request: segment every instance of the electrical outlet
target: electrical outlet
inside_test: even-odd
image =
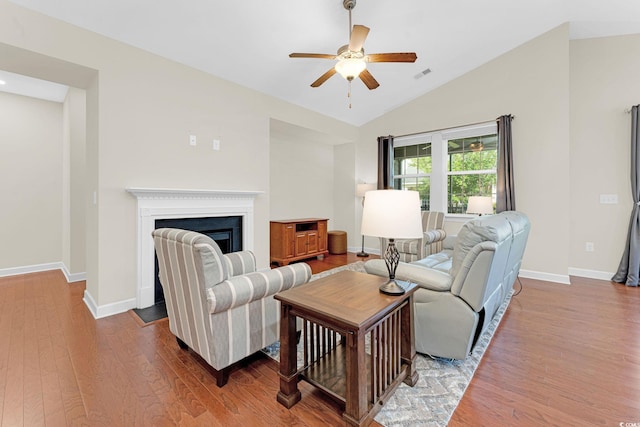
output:
[[[220,150],[220,143],[221,143],[219,139],[214,139],[213,142],[213,150],[218,151]]]
[[[197,144],[197,140],[196,135],[190,135],[189,140],[190,145],[192,146],[196,146]]]
[[[586,242],[585,247],[585,251],[588,252],[594,252],[594,243],[592,242]]]
[[[618,195],[616,194],[601,194],[600,197],[600,203],[603,204],[618,204]]]

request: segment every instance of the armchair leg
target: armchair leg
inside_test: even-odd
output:
[[[202,361],[205,367],[212,375],[216,381],[216,385],[221,388],[228,382],[229,374],[231,370],[231,366],[221,369],[222,370],[217,370],[209,365],[204,361]]]
[[[229,374],[231,370],[231,366],[218,370],[209,365],[201,356],[194,352],[193,354],[198,362],[205,368],[206,368],[215,379],[217,387],[223,387],[228,382]],[[180,348],[184,350],[188,350],[189,348],[187,344],[182,340],[180,338],[176,337],[177,342]]]

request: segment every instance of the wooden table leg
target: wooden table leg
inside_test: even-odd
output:
[[[277,401],[289,409],[301,399],[301,394],[297,386],[298,382],[297,363],[296,332],[296,316],[290,313],[290,306],[281,303],[280,347],[280,366],[279,370],[280,382],[280,390],[277,395]]]
[[[346,385],[345,410],[343,417],[348,425],[362,426],[369,413],[368,403],[367,380],[366,358],[365,349],[365,334],[356,332],[346,334]]]
[[[417,383],[419,376],[416,370],[415,360],[416,358],[415,341],[414,322],[413,324],[414,311],[413,294],[408,298],[408,302],[401,310],[401,357],[403,361],[407,366],[407,375],[403,382],[412,387]]]

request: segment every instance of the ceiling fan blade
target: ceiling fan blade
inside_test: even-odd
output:
[[[371,74],[367,69],[364,69],[359,75],[360,78],[367,87],[371,90],[375,89],[379,87],[379,83],[377,81]]]
[[[331,68],[325,73],[321,76],[315,81],[311,84],[311,87],[318,87],[335,74],[336,74],[336,72],[335,68]]]
[[[413,52],[398,52],[396,53],[389,53],[367,54],[368,62],[415,62],[418,56]]]
[[[354,25],[351,33],[349,45],[349,50],[355,52],[359,52],[362,48],[364,44],[366,38],[370,30],[368,27],[361,25]]]
[[[306,53],[293,53],[289,54],[290,59],[291,58],[309,58],[328,59],[332,59],[332,60],[336,58],[336,55],[328,54]]]

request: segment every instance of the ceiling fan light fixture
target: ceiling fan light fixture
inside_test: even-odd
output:
[[[484,145],[482,141],[476,141],[469,144],[469,147],[471,151],[476,152],[482,151],[484,147]]]
[[[359,76],[361,72],[366,69],[366,61],[362,58],[345,58],[338,61],[335,66],[335,70],[344,78],[349,81],[350,81]]]

